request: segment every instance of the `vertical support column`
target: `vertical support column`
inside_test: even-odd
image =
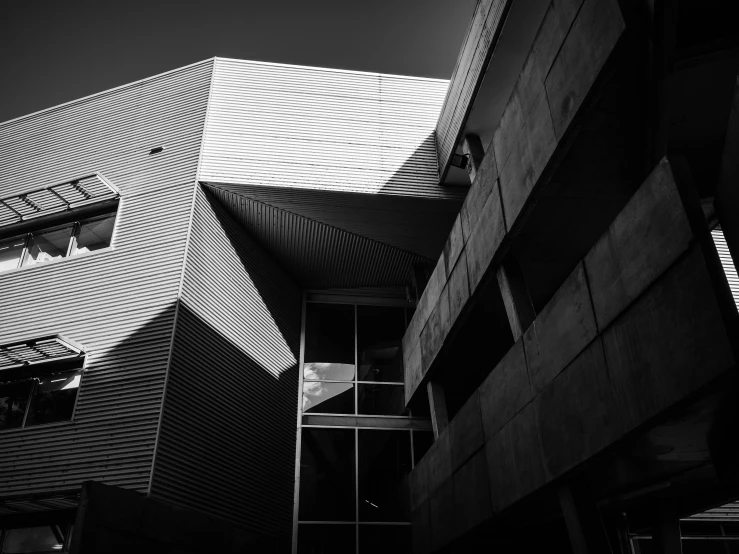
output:
[[[514,259],[508,259],[497,269],[497,279],[515,343],[535,319],[535,312],[519,266]]]
[[[427,388],[434,438],[436,441],[448,424],[448,416],[443,388],[438,382],[428,381]]]
[[[466,135],[462,146],[464,154],[468,156],[467,170],[472,183],[474,182],[477,172],[484,157],[484,150],[481,142],[479,136],[472,134]]]
[[[595,502],[587,482],[583,479],[576,479],[564,485],[558,491],[560,504],[567,528],[572,548],[574,554],[608,554],[612,552],[604,525],[602,521],[599,509]]]
[[[678,516],[667,506],[662,506],[659,510],[658,514],[652,529],[652,535],[653,539],[651,547],[651,551],[655,554],[682,554],[681,536]]]

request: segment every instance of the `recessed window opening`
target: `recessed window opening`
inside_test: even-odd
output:
[[[102,213],[48,227],[39,219],[38,225],[29,232],[7,237],[0,236],[0,272],[22,267],[40,264],[110,247],[115,224],[117,205]]]
[[[67,340],[56,335],[30,341],[0,346],[0,430],[30,427],[43,424],[71,420],[73,413],[81,380],[84,361],[84,353]]]

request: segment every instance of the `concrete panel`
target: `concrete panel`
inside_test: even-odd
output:
[[[414,554],[425,554],[431,551],[431,533],[430,510],[430,501],[426,501],[417,508],[411,512],[413,551]]]
[[[530,113],[526,119],[525,127],[531,163],[530,173],[532,182],[537,182],[554,151],[557,144],[549,105],[543,88],[533,102]],[[508,220],[509,227],[513,225],[514,218],[512,213]]]
[[[531,172],[531,156],[528,146],[528,141],[522,140],[515,145],[513,154],[506,165],[502,167],[499,180],[501,189],[506,225],[510,228],[516,220],[534,185]]]
[[[439,296],[438,302],[421,334],[422,372],[424,375],[432,364],[441,348],[448,332],[450,324],[449,309],[449,295],[448,288],[445,287]]]
[[[523,339],[519,339],[502,359],[482,384],[479,390],[480,409],[485,440],[489,440],[514,416],[532,399],[524,353]]]
[[[471,294],[476,289],[482,278],[488,268],[504,237],[506,232],[505,224],[503,218],[499,189],[497,182],[482,209],[478,222],[466,246],[470,288]]]
[[[409,475],[409,506],[411,511],[415,509],[428,500],[428,469],[429,467],[428,456],[424,456],[415,466]]]
[[[455,509],[453,480],[451,476],[431,495],[430,506],[430,521],[432,550],[438,550],[450,542],[456,536],[455,521]]]
[[[449,436],[452,470],[456,471],[471,456],[484,445],[484,438],[480,412],[479,393],[475,391],[449,424]]]
[[[494,155],[492,150],[488,150],[484,158],[475,180],[469,190],[461,211],[465,243],[467,243],[476,227],[481,212],[496,183],[498,176],[498,172]]]
[[[709,276],[700,249],[696,245],[672,267],[623,313],[613,323],[602,335],[606,359],[623,410],[626,429],[628,431],[665,409],[731,368],[735,363]]]
[[[444,248],[443,254],[446,264],[446,276],[449,277],[453,269],[464,246],[464,240],[461,222],[461,214],[459,214],[455,220]]]
[[[583,0],[552,0],[536,37],[534,44],[520,75],[517,87],[523,115],[527,117],[536,98],[543,89],[544,81],[577,12]]]
[[[597,334],[595,322],[582,263],[579,263],[524,335],[524,344],[532,389],[535,394],[539,392],[550,383],[565,366],[579,354],[582,350]]]
[[[423,376],[422,353],[420,338],[413,345],[412,350],[408,356],[408,360],[404,365],[405,387],[404,385],[406,402],[409,401],[413,393],[419,385]]]
[[[540,451],[536,419],[533,404],[529,404],[512,420],[490,439],[486,442],[485,449],[488,467],[492,508],[497,513],[544,484],[545,480]]]
[[[545,82],[546,92],[550,103],[554,127],[557,137],[561,139],[608,58],[625,27],[618,5],[617,0],[586,0],[580,10],[553,64]]]
[[[485,450],[481,449],[460,468],[454,475],[454,499],[457,534],[462,534],[491,517],[493,513],[490,498],[490,490],[488,480],[488,470]]]
[[[688,248],[693,235],[679,195],[669,163],[664,159],[653,171],[584,259],[598,327],[602,330],[661,274]]]
[[[468,301],[470,293],[469,288],[466,251],[462,250],[457,262],[450,275],[448,284],[449,292],[450,328],[453,326],[462,310]]]
[[[449,433],[444,431],[434,443],[425,456],[427,460],[427,477],[428,491],[430,496],[447,480],[451,478],[452,474],[450,450],[449,443]]]
[[[596,339],[555,379],[548,385],[534,401],[536,409],[544,462],[549,479],[555,478],[601,450],[622,436],[624,430],[611,380],[607,370],[600,339]]]
[[[523,131],[524,119],[518,94],[514,91],[506,106],[494,135],[493,140],[493,146],[498,166],[501,170],[509,163],[509,159],[511,155],[515,156],[517,147],[523,140]]]

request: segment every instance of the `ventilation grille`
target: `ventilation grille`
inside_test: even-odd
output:
[[[73,345],[68,341],[58,336],[46,337],[24,342],[0,345],[0,370],[18,367],[26,365],[77,357],[83,353],[81,349]]]

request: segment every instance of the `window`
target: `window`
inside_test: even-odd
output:
[[[84,359],[82,350],[60,336],[52,336],[25,342],[0,345],[0,431],[34,426],[49,423],[71,420],[73,414],[81,379]]]
[[[0,554],[64,552],[68,551],[71,537],[72,525],[70,521],[60,521],[44,525],[37,524],[30,526],[0,528]]]
[[[82,374],[81,368],[68,371],[53,372],[43,375],[38,375],[31,377],[22,377],[14,380],[4,381],[0,373],[0,430],[27,427],[48,423],[71,420]]]
[[[303,413],[403,416],[404,406],[402,364],[400,344],[406,327],[408,316],[406,308],[339,304],[307,303],[306,310],[305,348],[303,368]]]
[[[59,184],[0,199],[0,272],[6,271],[20,267],[39,264],[109,247],[111,243],[120,194],[116,188],[100,174],[96,173]]]
[[[40,228],[27,233],[0,240],[0,272],[5,271],[19,267],[39,264],[109,247],[111,243],[116,216],[116,212],[111,212],[70,222],[50,228]]]

